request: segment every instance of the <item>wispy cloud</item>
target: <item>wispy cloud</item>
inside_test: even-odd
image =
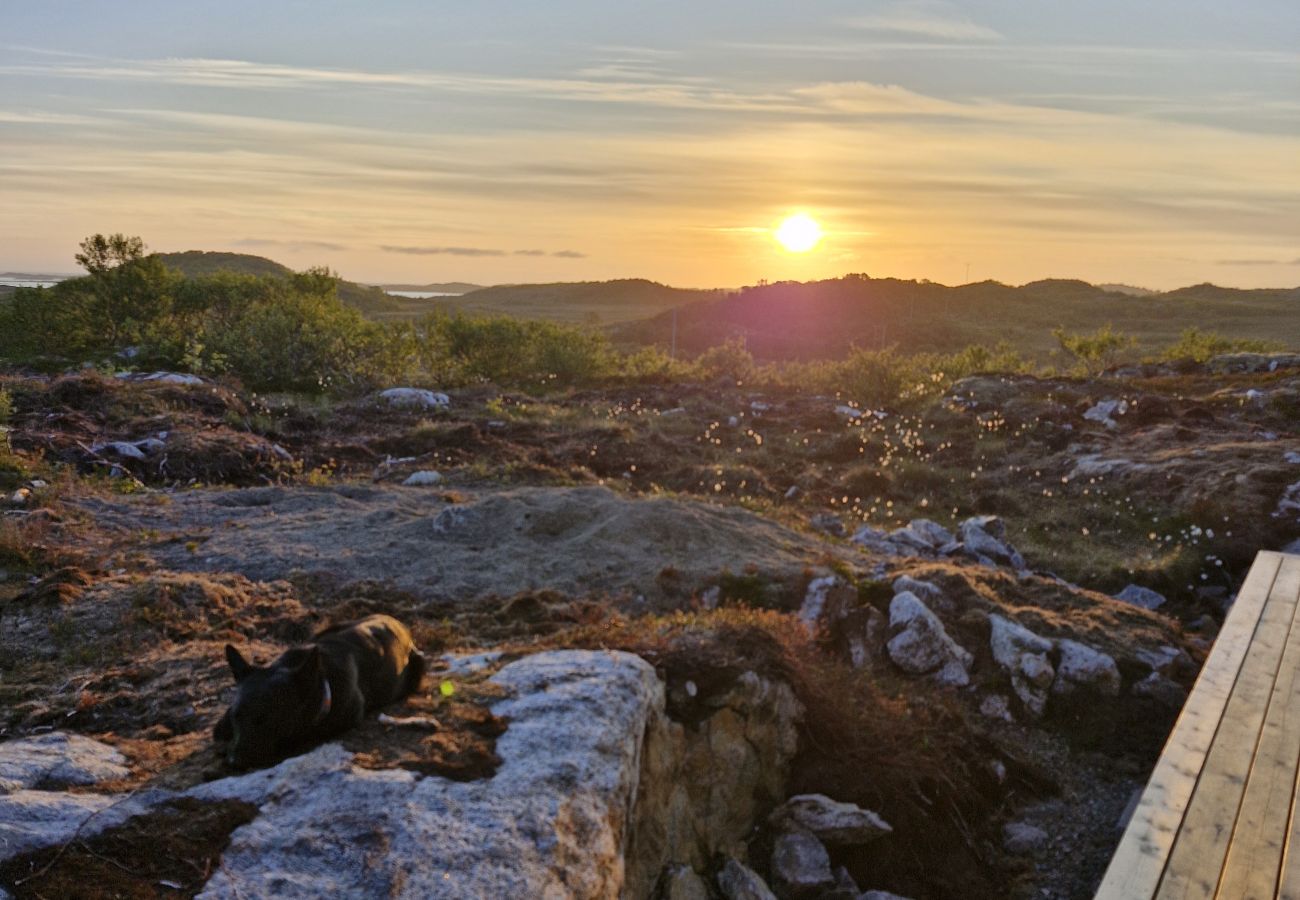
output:
[[[971,21],[950,4],[924,0],[896,4],[883,12],[853,17],[843,23],[849,27],[866,31],[911,35],[934,40],[962,42],[973,41],[978,42],[999,41],[1004,38],[998,31]]]
[[[513,251],[513,255],[519,256],[540,257],[546,255],[546,251],[537,249],[519,249]]]
[[[380,249],[390,253],[424,256],[444,255],[466,257],[499,257],[507,255],[506,251],[498,249],[448,246],[406,246],[382,245]]]
[[[1221,259],[1216,261],[1216,265],[1231,266],[1291,266],[1300,265],[1300,257],[1289,259],[1251,258],[1239,259]]]
[[[246,238],[233,241],[232,246],[254,248],[280,248],[294,250],[325,250],[335,252],[341,252],[350,249],[345,245],[330,241],[316,240],[288,240],[257,238]]]
[[[553,257],[571,259],[579,259],[586,258],[587,254],[581,252],[570,250],[563,250],[559,251],[556,251],[550,254]]]

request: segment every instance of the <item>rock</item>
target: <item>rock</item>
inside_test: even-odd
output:
[[[106,451],[122,458],[144,461],[147,457],[145,453],[136,443],[123,441],[93,443],[90,448],[92,453],[102,454]]]
[[[992,655],[1000,667],[1010,675],[1013,690],[1031,716],[1040,717],[1044,712],[1055,673],[1047,657],[1054,647],[1052,642],[1037,635],[1020,625],[997,614],[991,614],[989,618]]]
[[[950,531],[932,520],[920,518],[911,520],[908,524],[907,529],[925,539],[930,545],[936,549],[954,541],[955,537]]]
[[[851,420],[860,418],[866,414],[865,411],[849,405],[837,405],[835,408],[836,415],[837,414]]]
[[[673,865],[666,870],[662,882],[663,886],[661,896],[663,900],[709,900],[709,892],[707,886],[697,873],[688,866],[682,865]]]
[[[971,517],[960,524],[960,530],[964,551],[977,559],[984,558],[998,564],[1009,565],[1019,571],[1026,567],[1022,556],[1013,548],[1003,540],[1005,536],[1005,525],[999,517],[993,516]]]
[[[76,835],[84,838],[120,824],[130,817],[144,812],[166,796],[160,793],[148,791],[128,797],[88,793],[20,789],[7,793],[0,793],[0,861],[35,850],[64,843]]]
[[[687,412],[686,408],[680,406],[661,411],[659,414],[662,417],[683,415]]]
[[[891,541],[887,533],[869,526],[865,525],[857,530],[850,539],[851,542],[862,546],[867,549],[892,555],[897,552],[897,548]]]
[[[753,400],[750,405],[751,410],[759,413],[768,411],[772,408],[770,403],[764,402],[765,401]]]
[[[1128,412],[1129,405],[1127,400],[1105,400],[1098,403],[1084,412],[1083,419],[1098,422],[1108,428],[1115,428],[1118,424],[1115,419],[1116,416],[1122,416]]]
[[[855,668],[862,668],[872,663],[880,654],[884,646],[884,636],[887,629],[887,624],[882,613],[874,607],[869,606],[849,613],[844,622],[844,629],[850,664]]]
[[[894,596],[890,604],[890,630],[894,634],[887,644],[887,650],[892,661],[906,672],[920,675],[933,673],[936,680],[943,684],[961,686],[969,684],[969,667],[973,660],[971,654],[949,637],[942,623],[915,594],[904,592]]]
[[[812,528],[818,531],[837,537],[843,537],[846,533],[846,529],[840,517],[833,513],[826,512],[813,515],[809,521]]]
[[[891,586],[895,594],[906,592],[911,592],[928,605],[935,606],[942,606],[949,605],[946,596],[940,588],[931,582],[920,580],[908,575],[902,575],[895,579]]]
[[[405,486],[434,486],[442,483],[443,477],[439,472],[431,470],[422,470],[411,473],[402,483]]]
[[[1132,685],[1131,692],[1133,696],[1151,700],[1160,704],[1172,710],[1181,710],[1186,702],[1188,691],[1178,683],[1156,672],[1152,673],[1142,680]]]
[[[1049,836],[1044,830],[1033,825],[1023,822],[1012,822],[1005,825],[1003,829],[1003,847],[1009,853],[1017,855],[1028,855],[1043,849],[1047,844]]]
[[[1271,372],[1279,370],[1300,367],[1300,354],[1288,353],[1272,353],[1241,352],[1224,354],[1213,357],[1207,362],[1206,367],[1211,374],[1220,374]]]
[[[788,488],[784,494],[784,499],[789,500],[795,499],[800,494],[800,489],[797,485],[793,485]]]
[[[440,660],[446,664],[446,669],[437,674],[461,676],[477,673],[483,671],[497,663],[502,658],[503,653],[499,651],[485,651],[479,653],[463,655],[447,654],[441,655]]]
[[[875,890],[871,890],[861,894],[857,900],[907,900],[909,899],[887,891]]]
[[[450,399],[447,394],[428,390],[404,387],[386,389],[380,392],[379,398],[391,407],[402,408],[427,409],[443,409],[449,407]]]
[[[80,735],[61,732],[49,733],[0,743],[0,794],[26,789],[92,785],[101,782],[130,777],[125,757],[113,747]]]
[[[115,377],[121,380],[133,382],[153,382],[194,386],[201,385],[205,383],[203,378],[190,374],[159,371],[151,373],[118,373]]]
[[[1129,584],[1121,591],[1115,595],[1115,599],[1149,610],[1155,610],[1167,603],[1167,598],[1154,590],[1134,584]]]
[[[806,831],[797,830],[781,834],[775,841],[771,863],[773,885],[778,895],[785,900],[815,896],[834,884],[834,876],[831,870],[829,855],[824,845],[814,836]]]
[[[833,589],[840,584],[840,579],[833,574],[813,579],[809,584],[799,612],[799,619],[810,633],[815,632],[825,610],[828,597]]]
[[[719,890],[725,900],[778,900],[760,876],[751,869],[733,858],[729,858],[717,874],[716,879]]]
[[[1108,697],[1118,696],[1122,682],[1118,667],[1112,657],[1085,645],[1068,639],[1060,639],[1058,643],[1060,659],[1052,689],[1053,693],[1070,694],[1080,687]]]
[[[775,828],[786,830],[805,830],[826,844],[834,846],[858,846],[866,844],[892,832],[892,828],[875,813],[850,803],[835,801],[822,794],[804,794],[792,797],[770,814],[768,822]]]
[[[1010,709],[1009,703],[1006,697],[1001,695],[989,695],[981,702],[980,709],[981,714],[989,718],[1009,722],[1015,721]]]
[[[502,764],[490,781],[456,782],[399,769],[370,770],[353,767],[350,755],[333,743],[264,771],[206,784],[190,792],[202,798],[234,797],[261,804],[260,817],[234,832],[219,867],[200,895],[207,898],[356,896],[615,897],[624,885],[623,841],[639,779],[642,738],[662,699],[662,686],[649,665],[634,655],[616,652],[562,651],[532,655],[506,666],[491,680],[514,695],[491,708],[510,723],[495,745]]]

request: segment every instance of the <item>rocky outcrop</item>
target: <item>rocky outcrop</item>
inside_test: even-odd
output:
[[[806,831],[794,830],[780,835],[775,841],[771,863],[773,886],[782,900],[795,900],[814,897],[835,883],[828,852],[823,844],[814,836]]]
[[[1010,676],[1013,690],[1031,717],[1039,717],[1044,713],[1055,672],[1048,658],[1053,648],[1052,642],[1001,616],[995,614],[989,616],[991,649],[994,660]]]
[[[389,406],[396,408],[419,409],[436,409],[445,408],[450,405],[450,398],[444,393],[421,389],[406,387],[399,387],[385,390],[379,393],[379,399]]]
[[[886,645],[891,660],[904,671],[918,675],[933,674],[934,679],[943,685],[962,686],[969,684],[969,668],[973,660],[971,654],[957,644],[947,633],[942,622],[915,594],[904,592],[895,595],[890,604],[890,630],[893,635]]]
[[[836,801],[821,794],[805,794],[791,797],[769,816],[769,824],[780,830],[800,829],[811,833],[825,844],[839,846],[858,846],[866,844],[892,832],[892,828],[877,814],[853,804]]]
[[[1149,610],[1156,610],[1167,602],[1165,596],[1151,589],[1134,584],[1129,584],[1121,591],[1115,595],[1115,599]]]
[[[927,558],[962,556],[993,567],[1008,566],[1020,572],[1025,570],[1025,562],[1020,553],[1005,540],[1005,525],[998,516],[978,516],[962,521],[957,537],[938,524],[926,519],[914,519],[906,526],[889,532],[863,525],[849,540],[871,552],[894,556],[916,556]]]
[[[1057,670],[1057,677],[1052,686],[1052,692],[1059,694],[1070,694],[1079,689],[1085,689],[1107,697],[1114,697],[1119,695],[1122,684],[1121,676],[1114,659],[1106,654],[1073,640],[1062,639],[1057,642],[1060,653],[1060,660]]]
[[[362,769],[342,747],[331,743],[267,769],[203,784],[183,793],[197,800],[238,800],[258,806],[257,818],[237,830],[201,897],[312,896],[460,897],[467,896],[646,896],[663,872],[683,900],[694,897],[689,870],[703,873],[716,853],[740,853],[759,816],[783,797],[785,769],[796,748],[795,723],[801,711],[789,687],[746,672],[706,705],[706,714],[690,728],[667,718],[664,686],[648,663],[636,656],[620,652],[562,651],[532,655],[505,666],[491,679],[509,694],[491,709],[510,724],[495,745],[502,764],[490,780],[456,782],[403,769]],[[122,759],[112,749],[82,738],[53,735],[0,745],[10,790],[0,796],[0,859],[103,830],[178,796],[157,789],[124,796],[34,789],[55,780],[85,784],[123,776]]]

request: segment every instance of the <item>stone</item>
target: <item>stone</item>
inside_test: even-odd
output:
[[[981,714],[988,718],[1009,722],[1014,722],[1014,718],[1011,712],[1008,699],[1001,695],[989,695],[981,702],[980,709]]]
[[[863,893],[858,897],[858,900],[907,900],[909,899],[887,891],[877,890],[871,890]]]
[[[1055,680],[1052,685],[1052,693],[1069,694],[1080,688],[1088,689],[1103,696],[1114,697],[1119,695],[1122,684],[1121,676],[1113,657],[1080,643],[1062,638],[1058,643],[1060,658]]]
[[[768,821],[775,828],[786,830],[806,830],[828,846],[857,846],[864,845],[892,832],[892,828],[876,813],[851,803],[839,802],[821,794],[804,794],[791,797],[771,814]]]
[[[893,635],[886,645],[891,660],[906,672],[919,675],[932,674],[939,683],[955,686],[969,685],[969,668],[973,660],[971,654],[955,642],[947,633],[941,621],[915,594],[904,592],[894,596],[890,604],[890,629]]]
[[[844,624],[849,660],[853,667],[859,669],[871,664],[880,654],[884,647],[884,636],[887,630],[887,625],[884,615],[872,605],[851,612],[846,618]]]
[[[1164,706],[1171,710],[1182,710],[1189,692],[1180,684],[1156,672],[1152,672],[1144,679],[1133,684],[1131,691],[1133,696],[1151,700]]]
[[[400,408],[427,409],[443,409],[449,407],[450,399],[447,394],[428,390],[406,387],[400,387],[384,390],[379,393],[379,398],[391,407]]]
[[[921,518],[911,520],[907,527],[910,531],[923,537],[930,545],[936,549],[954,541],[955,537],[952,532],[932,520]]]
[[[431,470],[421,470],[412,473],[401,483],[405,486],[433,486],[443,483],[443,476],[439,472]]]
[[[152,382],[193,386],[201,385],[205,383],[203,378],[190,374],[159,371],[151,373],[118,373],[115,377],[121,380],[136,382]]]
[[[1043,715],[1055,674],[1048,657],[1053,648],[1053,642],[1037,635],[1017,623],[996,614],[990,614],[990,643],[994,661],[1010,675],[1013,690],[1031,716],[1036,718]]]
[[[810,634],[815,632],[826,608],[827,600],[832,590],[841,583],[837,575],[828,575],[810,580],[799,614],[800,620]]]
[[[130,773],[125,757],[113,747],[80,735],[61,732],[51,732],[44,734],[0,743],[0,794],[26,789],[92,785],[96,783],[129,777]]]
[[[1047,832],[1040,828],[1031,824],[1023,822],[1012,822],[1006,824],[1003,829],[1003,847],[1009,853],[1016,855],[1027,855],[1035,853],[1041,850],[1047,845],[1049,838]]]
[[[826,847],[811,833],[799,829],[781,835],[775,840],[771,863],[772,881],[777,894],[785,900],[815,896],[833,885],[835,881]]]
[[[812,528],[818,531],[837,537],[843,537],[846,533],[846,529],[840,517],[834,513],[824,512],[812,516],[809,521]]]
[[[761,877],[751,869],[733,858],[729,858],[721,868],[716,877],[717,886],[724,900],[778,900]]]
[[[964,551],[977,559],[983,558],[991,561],[995,566],[1001,564],[1009,565],[1019,571],[1025,568],[1024,560],[1018,552],[1003,540],[1005,533],[1005,525],[999,517],[991,516],[982,516],[969,518],[961,523],[960,530]]]
[[[234,832],[218,868],[200,895],[206,898],[357,896],[433,897],[470,896],[619,896],[624,884],[623,839],[638,786],[642,737],[662,698],[662,686],[645,660],[620,652],[561,651],[532,655],[506,666],[491,680],[513,695],[492,705],[493,712],[510,722],[495,746],[502,763],[491,780],[461,783],[402,770],[369,770],[353,767],[349,754],[334,743],[266,770],[202,785],[190,793],[201,798],[235,797],[261,805],[259,817]]]
[[[663,900],[709,900],[709,892],[706,884],[695,871],[688,866],[682,865],[674,865],[665,870],[662,882],[663,886],[661,896]]]
[[[145,812],[164,797],[160,792],[148,791],[128,797],[88,793],[70,793],[58,791],[20,789],[0,794],[0,861],[35,850],[64,843],[74,836],[89,837],[105,829],[119,825],[132,816]]]
[[[1118,424],[1115,417],[1124,415],[1128,412],[1129,406],[1128,401],[1123,399],[1115,400],[1102,400],[1084,412],[1083,418],[1087,420],[1097,422],[1111,429],[1116,428]]]
[[[1129,584],[1121,591],[1115,595],[1115,599],[1149,610],[1155,610],[1167,603],[1167,598],[1161,594],[1151,589],[1134,584]]]

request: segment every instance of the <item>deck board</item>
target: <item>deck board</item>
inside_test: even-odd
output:
[[[1258,555],[1149,780],[1097,894],[1098,900],[1125,900],[1156,897],[1180,839],[1179,862],[1196,863],[1198,847],[1209,846],[1207,873],[1197,877],[1193,868],[1178,869],[1169,884],[1171,897],[1180,889],[1193,891],[1188,896],[1214,896],[1227,851],[1224,831],[1230,838],[1245,791],[1247,777],[1259,743],[1260,731],[1297,607],[1295,593],[1286,599],[1286,582],[1278,584],[1285,556],[1265,551]],[[1203,777],[1210,775],[1199,796],[1211,804],[1226,797],[1231,800],[1231,811],[1211,810],[1194,816],[1195,835],[1181,840],[1181,831]],[[1218,740],[1258,719],[1254,733],[1245,738],[1234,732],[1230,737],[1246,756],[1245,765],[1213,753]],[[1247,701],[1232,702],[1239,687],[1249,691],[1258,709],[1252,711]],[[1277,638],[1278,616],[1289,609],[1291,618],[1281,623],[1283,637]],[[1261,662],[1253,662],[1257,641],[1264,641]],[[1209,894],[1196,894],[1197,885],[1209,885]],[[1234,711],[1227,730],[1223,728],[1230,708]],[[1277,611],[1268,611],[1278,597],[1282,598]],[[1260,688],[1270,671],[1273,678]],[[1213,755],[1214,767],[1206,768]]]

